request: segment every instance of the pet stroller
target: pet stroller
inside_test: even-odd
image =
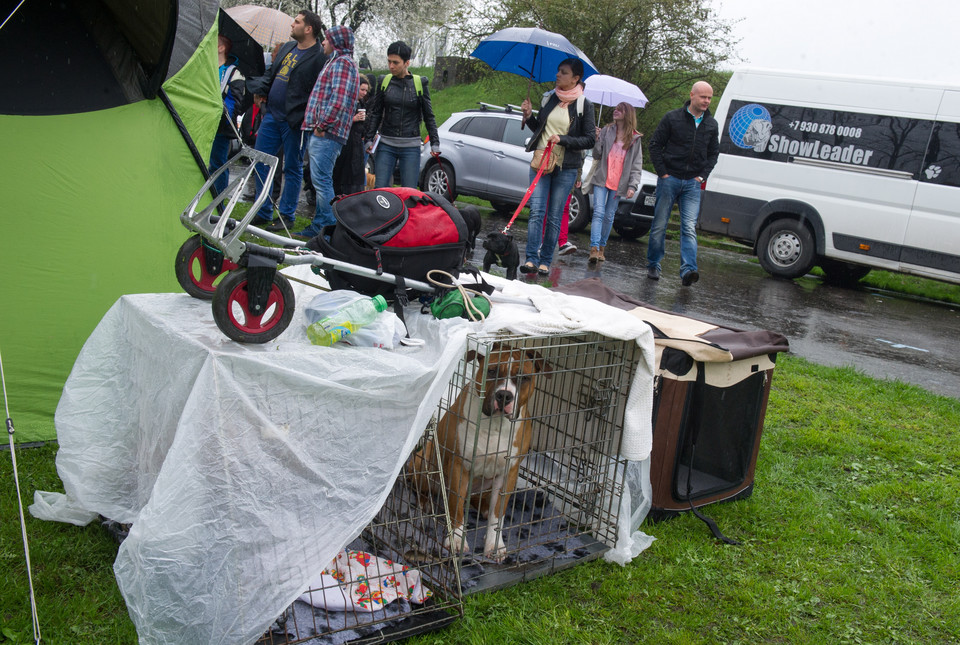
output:
[[[389,237],[397,234],[406,226],[408,216],[405,200],[389,194],[375,196],[381,207],[387,201],[402,212],[394,217],[391,210],[381,209],[389,217],[379,229],[360,232],[352,229],[344,232],[374,251],[369,254],[372,265],[366,266],[320,252],[320,246],[300,241],[261,229],[251,223],[269,193],[264,189],[241,220],[230,217],[259,162],[269,169],[263,184],[271,185],[278,162],[276,157],[245,147],[222,167],[212,174],[180,216],[182,224],[195,234],[183,243],[177,254],[175,268],[179,284],[191,296],[212,301],[213,317],[219,329],[232,340],[245,343],[266,343],[280,335],[291,322],[295,307],[293,290],[287,278],[277,270],[280,265],[309,264],[315,273],[359,276],[364,279],[397,285],[397,294],[408,289],[425,294],[439,294],[442,290],[422,279],[384,270],[384,266],[393,266],[382,260],[388,256]],[[226,189],[201,208],[200,203],[209,196],[211,186],[240,156],[249,158],[249,168],[234,174]],[[460,218],[455,243],[443,245],[434,240],[429,243],[432,249],[423,249],[427,257],[434,248],[464,245],[454,263],[459,268],[466,250],[466,227]],[[446,211],[457,211],[438,195],[424,194],[418,202],[442,200]],[[250,241],[252,236],[274,245],[268,246]],[[445,268],[452,269],[448,249]],[[406,248],[403,252],[409,255],[417,248]]]

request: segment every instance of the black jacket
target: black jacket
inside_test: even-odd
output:
[[[305,50],[291,72],[288,84],[284,109],[287,122],[291,129],[299,132],[309,97],[326,59],[321,45],[318,41],[315,45]],[[247,93],[267,96],[284,57],[297,46],[297,41],[291,41],[282,45],[264,76],[247,79]]]
[[[716,165],[719,153],[719,125],[708,110],[704,113],[700,126],[696,126],[694,118],[687,109],[691,101],[687,101],[683,107],[666,113],[658,125],[649,143],[649,153],[658,177],[669,175],[682,179],[690,179],[699,176],[705,180]]]
[[[561,169],[579,168],[583,161],[583,155],[579,151],[591,149],[595,146],[596,141],[594,105],[591,101],[584,99],[583,104],[583,111],[582,115],[577,114],[577,101],[572,101],[568,107],[571,123],[567,135],[561,135],[559,144],[566,148]],[[526,148],[529,153],[536,150],[546,125],[547,117],[560,101],[555,92],[551,92],[546,104],[537,112],[533,113],[525,122],[525,126],[532,130],[533,134]],[[576,150],[579,154],[568,154]]]
[[[425,123],[432,148],[439,148],[439,139],[436,122],[430,99],[427,78],[421,77],[423,94],[418,97],[412,75],[408,74],[405,78],[401,79],[391,76],[387,89],[381,90],[382,76],[376,84],[376,93],[370,101],[367,113],[366,140],[372,140],[378,132],[383,136],[398,137],[420,137],[420,121]]]

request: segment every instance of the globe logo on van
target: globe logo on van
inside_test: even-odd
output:
[[[731,118],[728,131],[731,140],[736,146],[746,149],[752,149],[756,152],[761,152],[765,149],[770,137],[772,129],[772,120],[769,111],[762,105],[753,103],[745,105],[736,111]]]

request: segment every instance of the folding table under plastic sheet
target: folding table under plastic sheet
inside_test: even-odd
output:
[[[468,333],[504,329],[520,333],[595,331],[637,341],[645,356],[636,373],[624,435],[623,457],[638,462],[649,459],[654,346],[650,328],[631,315],[584,298],[555,294],[544,288],[485,276],[520,300],[532,299],[538,306],[499,303],[483,326],[458,319],[439,321],[408,308],[410,334],[427,342],[422,346],[386,350],[343,346],[314,348],[306,339],[302,308],[317,291],[297,284],[298,313],[287,331],[270,344],[245,346],[228,340],[213,323],[209,303],[181,294],[126,295],[114,305],[85,344],[62,395],[55,419],[60,447],[56,463],[67,495],[38,492],[30,512],[39,517],[84,524],[100,515],[132,526],[114,564],[115,574],[142,643],[252,643],[379,511],[402,465],[425,428],[464,351]],[[621,562],[637,554],[648,541],[636,529],[650,505],[638,488],[622,519],[616,551]],[[286,271],[312,282],[321,282],[305,266]]]

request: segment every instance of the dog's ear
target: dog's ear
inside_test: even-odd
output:
[[[471,349],[467,352],[466,357],[466,362],[471,362],[477,357],[477,353],[476,351]]]
[[[537,373],[544,375],[547,379],[552,378],[553,366],[544,359],[540,353],[532,349],[527,349],[525,353],[527,357],[533,361]]]

